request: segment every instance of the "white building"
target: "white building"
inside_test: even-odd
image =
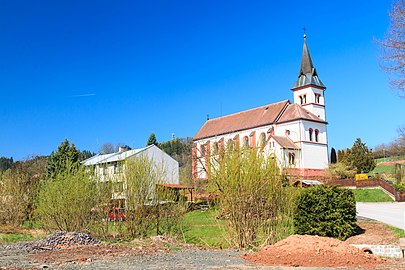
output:
[[[128,149],[121,147],[118,152],[109,154],[97,155],[83,161],[82,164],[86,166],[93,166],[95,174],[101,182],[106,181],[112,181],[114,191],[112,199],[122,201],[118,204],[124,205],[121,202],[125,200],[125,196],[123,191],[125,187],[125,183],[122,174],[125,169],[125,160],[140,157],[145,157],[152,162],[155,168],[161,176],[159,184],[170,184],[179,185],[179,167],[178,162],[155,145],[151,145],[144,148],[128,150]]]
[[[315,176],[322,176],[328,164],[328,149],[324,92],[326,88],[319,78],[310,56],[305,35],[300,71],[297,80],[292,88],[294,99],[293,103],[287,100],[208,120],[204,124],[194,137],[193,158],[193,179],[207,179],[206,169],[209,164],[209,156],[228,144],[233,144],[253,148],[258,147],[268,156],[275,156],[281,168],[288,168],[291,174],[308,177]]]

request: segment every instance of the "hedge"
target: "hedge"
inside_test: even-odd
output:
[[[354,194],[351,190],[334,187],[327,187],[322,185],[305,189],[297,196],[297,207],[294,213],[294,229],[296,234],[304,234],[338,238],[339,240],[344,240],[356,233],[356,203]]]

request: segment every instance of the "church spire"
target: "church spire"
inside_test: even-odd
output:
[[[319,78],[318,77],[316,70],[312,62],[312,61],[307,44],[306,39],[306,34],[304,31],[304,43],[303,47],[301,64],[298,78],[294,85],[292,89],[293,90],[300,87],[308,85],[313,85],[318,86],[324,88],[326,88]],[[305,27],[304,30],[305,32]]]

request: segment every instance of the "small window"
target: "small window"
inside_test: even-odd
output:
[[[122,162],[118,162],[114,164],[114,173],[122,173],[123,171],[123,164]]]
[[[266,137],[265,133],[261,133],[260,138],[260,143],[262,147],[265,145],[266,141]]]
[[[313,130],[311,127],[309,130],[309,141],[313,141]]]
[[[288,136],[290,135],[290,130],[286,130],[285,134]]]
[[[245,136],[244,139],[244,146],[248,148],[249,146],[249,137]]]
[[[218,153],[219,151],[219,145],[217,141],[216,143],[215,141],[214,146],[215,153]]]
[[[123,182],[114,182],[113,184],[113,188],[114,192],[120,193],[124,191],[124,187]]]
[[[289,153],[289,165],[295,165],[295,153]]]
[[[317,128],[315,131],[315,142],[319,142],[319,131]]]

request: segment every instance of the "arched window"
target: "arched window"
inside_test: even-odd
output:
[[[249,148],[250,144],[249,143],[249,137],[245,136],[243,140],[244,142],[244,146],[247,148]]]
[[[315,94],[315,103],[320,104],[320,99],[321,95],[319,94]]]
[[[288,136],[290,135],[290,130],[286,130],[285,134]]]
[[[315,131],[315,142],[318,142],[319,140],[319,131],[317,128]]]
[[[260,146],[264,147],[263,146],[265,145],[266,141],[266,137],[265,133],[261,133],[260,138]]]
[[[309,130],[309,141],[313,141],[313,130],[311,127]]]
[[[295,165],[295,153],[289,153],[289,165]]]
[[[216,154],[219,152],[219,146],[218,142],[215,142],[214,145],[214,150]]]
[[[234,143],[232,139],[229,139],[227,143],[227,145],[229,148],[229,150],[233,150],[234,146]]]

